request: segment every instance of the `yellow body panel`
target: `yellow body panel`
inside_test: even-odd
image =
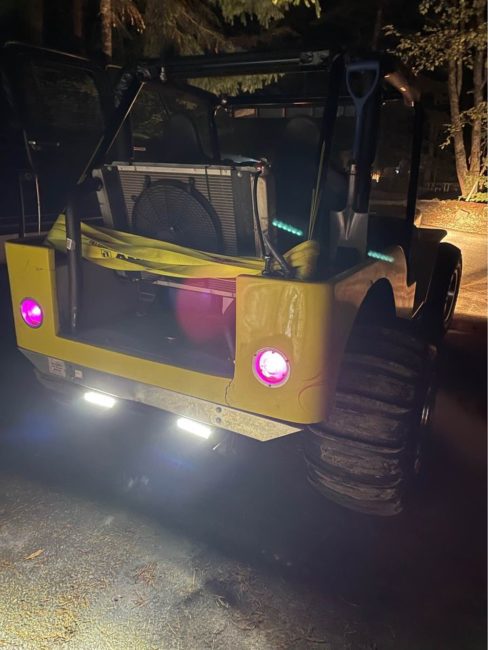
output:
[[[397,311],[401,315],[409,315],[412,309],[415,286],[407,286],[405,257],[401,248],[390,249],[391,262],[371,260],[327,282],[308,282],[256,276],[241,276],[237,278],[237,311],[235,372],[232,380],[143,359],[62,337],[59,333],[56,299],[55,252],[43,245],[16,242],[7,244],[7,257],[18,344],[21,348],[121,377],[275,419],[302,424],[317,422],[326,418],[333,400],[337,378],[344,349],[359,308],[371,286],[380,279],[386,278],[393,289]],[[257,381],[252,369],[253,356],[260,349],[268,346],[277,348],[288,356],[291,371],[288,381],[280,387],[270,388]],[[19,303],[25,297],[35,298],[42,305],[45,317],[43,325],[37,331],[27,327],[20,316]]]
[[[300,423],[314,423],[325,419],[333,403],[336,385],[344,350],[360,306],[371,287],[380,279],[388,279],[394,295],[397,314],[406,318],[412,313],[415,285],[407,287],[406,262],[402,249],[398,247],[387,252],[392,261],[369,261],[328,281],[315,283],[258,277],[241,276],[237,280],[237,342],[235,375],[227,394],[228,403],[239,408]],[[289,380],[280,388],[270,388],[256,381],[250,361],[257,350],[268,346],[277,348],[287,356],[291,369]]]
[[[228,403],[251,411],[258,405],[262,414],[296,422],[316,422],[322,419],[324,400],[324,386],[326,381],[327,353],[332,343],[330,329],[334,295],[333,286],[326,283],[314,283],[257,277],[241,277],[237,279],[236,362],[235,374],[227,395]],[[270,388],[257,381],[254,375],[251,361],[258,350],[267,347],[276,348],[285,354],[290,364],[290,375],[288,381],[280,387]]]
[[[191,395],[214,402],[225,403],[225,393],[229,380],[221,377],[212,377],[210,382],[208,375],[135,357],[62,337],[57,334],[59,329],[55,283],[55,251],[44,246],[34,246],[15,242],[6,247],[9,276],[12,298],[17,341],[19,347],[59,359],[137,381]],[[20,301],[26,297],[33,297],[41,304],[44,312],[44,324],[38,329],[32,329],[26,326],[21,317],[19,307]]]

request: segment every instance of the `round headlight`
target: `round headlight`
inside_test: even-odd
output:
[[[255,355],[253,361],[253,371],[258,380],[270,387],[275,387],[283,385],[288,379],[290,374],[290,364],[284,354],[277,350],[272,348],[266,348],[258,351]]]
[[[22,318],[27,325],[32,328],[38,328],[42,325],[43,321],[43,312],[41,307],[38,302],[31,298],[26,298],[21,301],[20,306],[20,310]]]

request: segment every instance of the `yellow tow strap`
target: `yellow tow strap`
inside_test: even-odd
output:
[[[101,227],[92,227],[81,221],[82,254],[85,259],[106,268],[123,271],[137,271],[182,278],[234,278],[240,275],[260,275],[264,269],[264,262],[261,258],[249,257],[237,257],[204,252],[162,241]],[[309,240],[297,245],[284,255],[287,262],[295,269],[296,277],[303,280],[310,279],[314,273],[319,252],[319,247],[317,241]],[[46,242],[60,252],[66,252],[66,234],[65,215],[61,214],[47,235]]]

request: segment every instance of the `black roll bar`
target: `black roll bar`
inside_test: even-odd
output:
[[[295,72],[307,72],[312,70],[331,69],[332,74],[329,83],[329,95],[324,113],[324,132],[334,124],[338,97],[344,72],[344,60],[342,56],[334,57],[328,49],[285,54],[261,53],[239,53],[211,56],[194,56],[165,61],[160,59],[140,62],[134,67],[123,71],[115,90],[116,107],[104,133],[83,172],[69,201],[67,212],[66,227],[70,298],[70,326],[72,335],[77,331],[80,308],[81,246],[80,221],[76,216],[74,200],[80,191],[94,182],[90,175],[93,169],[104,162],[105,156],[114,142],[144,83],[156,80],[205,78],[203,77]],[[375,55],[382,77],[402,93],[407,101],[413,101],[416,96],[405,77],[399,77],[399,65],[395,58],[383,55]],[[330,140],[326,145],[323,168],[327,170],[330,153]],[[315,230],[322,231],[324,218],[322,214]]]
[[[76,213],[76,199],[84,189],[87,189],[98,182],[89,175],[93,169],[104,162],[105,156],[117,137],[149,73],[147,68],[138,66],[133,69],[123,71],[114,92],[115,98],[115,109],[112,117],[93,154],[82,173],[74,189],[69,198],[66,211],[66,244],[68,263],[69,291],[70,332],[74,335],[78,328],[80,308],[81,284],[81,274],[80,270],[81,258],[81,230],[80,221]]]
[[[331,61],[331,53],[328,49],[318,51],[307,51],[287,53],[258,53],[241,52],[229,54],[207,56],[203,55],[191,56],[166,61],[162,64],[168,77],[185,78],[199,78],[217,76],[232,76],[277,73],[303,72],[310,70],[327,68]]]

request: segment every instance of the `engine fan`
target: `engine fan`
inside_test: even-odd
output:
[[[135,202],[132,215],[132,224],[134,232],[147,237],[169,242],[207,252],[221,252],[223,248],[223,242],[220,224],[217,216],[212,206],[204,196],[193,187],[176,180],[162,180],[150,185],[143,190]]]

